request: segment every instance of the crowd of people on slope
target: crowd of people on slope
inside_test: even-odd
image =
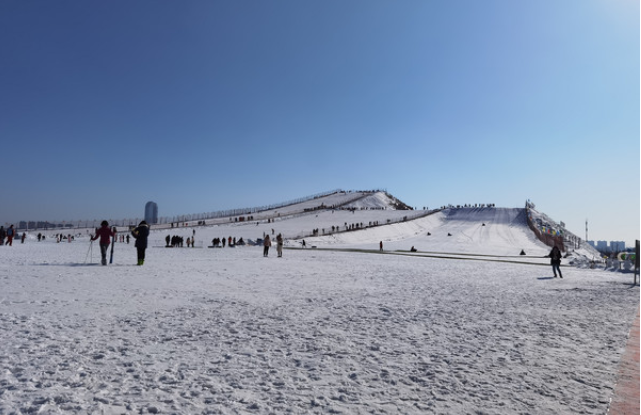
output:
[[[195,247],[195,236],[196,230],[192,228],[192,236],[185,239],[184,237],[177,235],[172,236],[168,234],[165,238],[166,243],[165,247],[183,247],[186,242],[187,247]]]
[[[165,247],[183,247],[184,245],[184,238],[180,236],[176,235],[170,236],[172,235],[168,235],[164,238],[166,243]]]
[[[345,222],[343,226],[335,225],[330,228],[316,228],[312,230],[311,236],[325,235],[326,233],[330,233],[331,228],[331,233],[344,232],[364,229],[368,227],[380,226],[380,221],[369,221],[367,226],[363,222],[357,223],[351,223]],[[387,219],[387,224],[391,223],[391,219]]]
[[[242,237],[238,239],[235,237],[230,236],[227,238],[216,238],[212,239],[212,243],[211,247],[218,248],[222,247],[223,249],[226,245],[229,247],[234,247],[237,245],[242,246],[247,245]]]
[[[487,204],[483,203],[479,203],[475,204],[471,204],[455,205],[450,204],[441,206],[440,209],[451,209],[458,208],[456,209],[467,208],[483,208],[487,207],[492,208],[496,207],[496,204],[492,203]],[[425,206],[423,210],[428,210]]]

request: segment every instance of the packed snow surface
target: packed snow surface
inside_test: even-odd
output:
[[[57,243],[51,236],[39,243],[31,233],[24,244],[0,247],[0,414],[40,413],[105,414],[135,413],[230,414],[313,413],[376,414],[472,413],[605,414],[616,382],[617,367],[640,299],[631,275],[563,266],[563,279],[553,278],[546,247],[531,236],[521,209],[488,208],[444,211],[402,222],[404,211],[322,211],[265,221],[169,229],[152,232],[145,265],[137,267],[134,243],[116,243],[113,264],[100,267],[98,246],[90,244],[82,229],[74,241]],[[265,259],[261,247],[207,248],[214,237],[261,238],[272,231],[288,237],[283,258],[277,258],[273,247]],[[401,219],[389,225],[306,238],[307,250],[297,237],[316,228]],[[166,234],[195,235],[197,248],[163,248]]]

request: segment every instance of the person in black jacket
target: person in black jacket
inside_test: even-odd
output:
[[[551,258],[551,263],[553,270],[555,279],[557,276],[557,272],[558,270],[559,277],[563,279],[560,269],[562,254],[559,248],[555,245],[548,256],[549,257]]]
[[[135,246],[137,249],[137,258],[138,260],[137,265],[143,265],[145,258],[145,251],[147,247],[147,243],[150,230],[148,224],[144,220],[140,222],[139,226],[134,229],[131,233],[134,238],[136,239]]]

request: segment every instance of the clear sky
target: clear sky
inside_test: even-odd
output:
[[[630,244],[639,237],[640,165],[640,14],[638,0],[475,1],[284,0],[128,1],[39,1],[3,0],[0,4],[0,134],[2,158],[0,224],[28,220],[66,220],[143,217],[145,202],[156,201],[161,217],[277,203],[333,189],[360,190],[384,188],[403,201],[417,208],[469,203],[494,203],[502,207],[520,207],[530,198],[538,208],[582,237],[589,219],[590,239],[623,240]]]

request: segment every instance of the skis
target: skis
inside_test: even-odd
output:
[[[111,248],[110,254],[110,258],[109,263],[112,264],[113,262],[114,247],[116,240],[116,227],[112,228],[112,232],[113,232]]]

